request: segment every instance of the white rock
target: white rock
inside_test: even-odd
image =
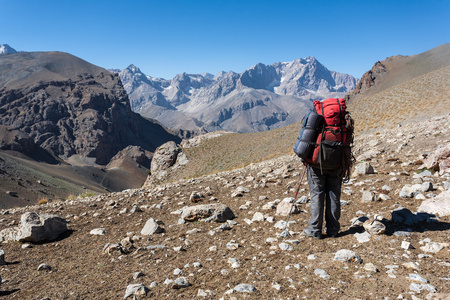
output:
[[[292,245],[285,243],[281,243],[278,245],[280,249],[284,251],[288,251],[293,250],[293,249]]]
[[[142,230],[141,229],[141,234],[145,236],[146,235],[152,235],[157,233],[161,233],[165,230],[161,227],[160,227],[158,223],[152,218],[150,218],[146,223]]]
[[[371,236],[368,232],[364,232],[362,233],[356,233],[355,232],[354,237],[357,239],[358,243],[362,243],[369,242],[371,237]]]
[[[126,290],[124,298],[127,298],[131,296],[139,296],[148,295],[146,294],[150,291],[145,285],[141,284],[130,284],[132,285],[128,285]]]
[[[406,241],[402,241],[401,248],[406,250],[413,249],[413,246],[411,245],[412,244]]]
[[[345,249],[341,249],[335,253],[334,259],[335,261],[348,262],[355,262],[362,263],[362,259],[360,258],[358,254],[353,251]]]
[[[440,251],[444,248],[445,244],[441,243],[432,242],[428,242],[425,246],[419,248],[422,250],[422,251],[432,253],[436,253]]]
[[[106,229],[104,228],[97,228],[90,231],[91,236],[92,235],[105,235],[106,233]]]

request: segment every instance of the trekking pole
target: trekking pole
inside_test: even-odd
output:
[[[300,181],[295,194],[293,203],[292,204],[289,211],[287,219],[285,223],[284,228],[281,234],[280,233],[280,237],[285,237],[290,236],[290,234],[288,230],[286,230],[291,213],[297,199],[297,196],[306,171],[306,166],[305,164],[304,168]]]

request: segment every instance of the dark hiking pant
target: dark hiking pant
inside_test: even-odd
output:
[[[308,180],[311,200],[310,207],[311,216],[308,229],[311,234],[315,236],[320,236],[322,233],[324,214],[325,213],[326,231],[327,235],[334,235],[338,233],[340,229],[340,225],[339,221],[340,215],[340,201],[342,178],[338,176],[338,172],[336,171],[321,170],[308,166]]]

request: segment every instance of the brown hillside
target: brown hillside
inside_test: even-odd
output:
[[[409,122],[423,118],[446,114],[450,111],[450,66],[448,66],[410,80],[358,101],[354,101],[349,104],[349,108],[356,123],[356,127],[359,132],[367,130],[371,130],[386,126],[391,127],[402,123]]]
[[[361,100],[390,88],[444,67],[450,65],[450,43],[435,48],[421,54],[410,56],[405,56],[399,55],[390,57],[380,62],[375,63],[372,69],[365,73],[355,88],[346,96],[347,102],[353,102]]]

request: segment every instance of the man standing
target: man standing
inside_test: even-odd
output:
[[[339,222],[341,211],[340,199],[342,182],[349,180],[350,170],[354,160],[351,150],[353,142],[353,135],[354,123],[346,109],[345,99],[338,99],[330,98],[322,101],[314,101],[315,112],[323,116],[323,122],[320,126],[318,135],[312,155],[303,159],[308,171],[308,180],[311,200],[310,207],[310,218],[308,228],[302,231],[304,235],[320,239],[322,238],[323,222],[325,218],[325,229],[327,237],[337,237],[340,229],[340,224]]]

